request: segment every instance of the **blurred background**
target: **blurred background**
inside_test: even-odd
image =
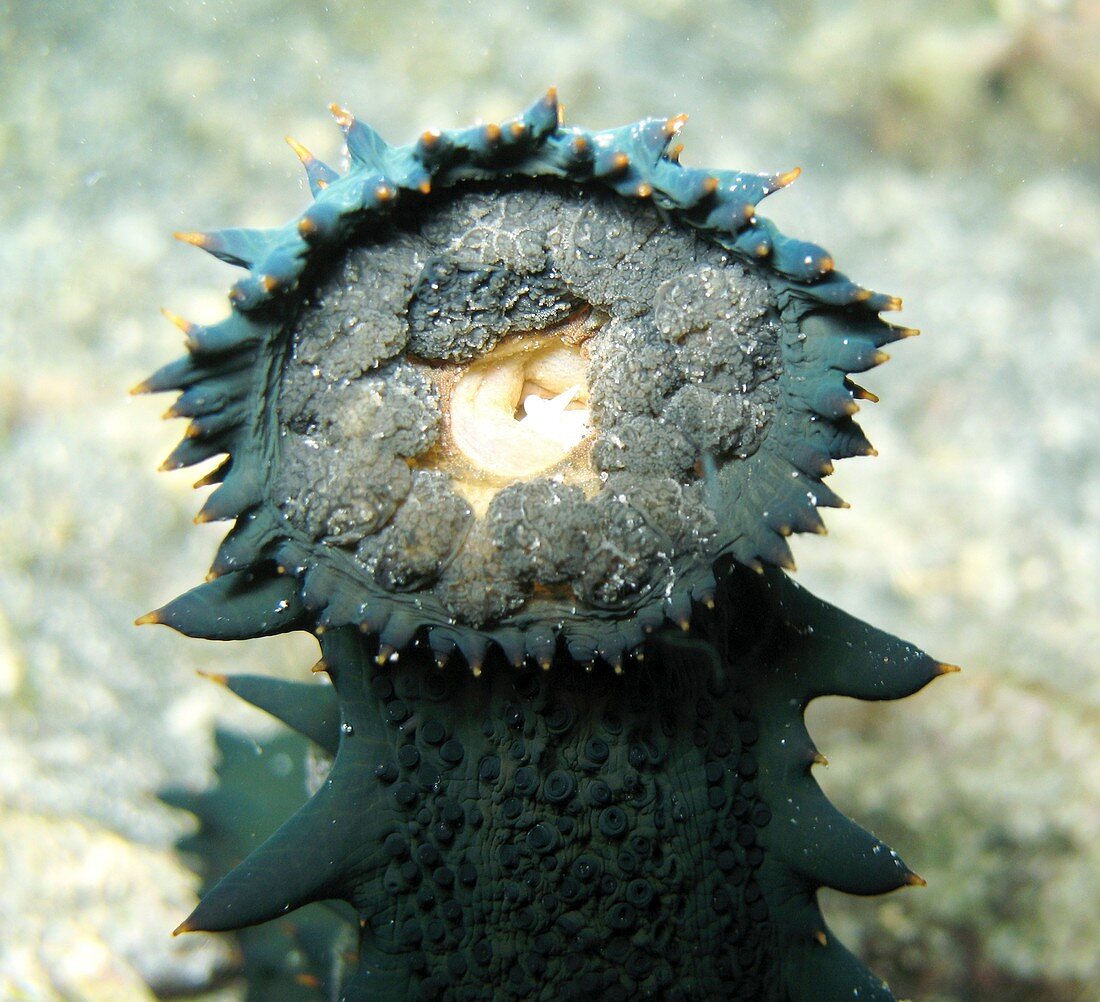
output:
[[[217,937],[168,935],[193,906],[197,881],[172,848],[194,821],[154,799],[165,784],[200,788],[211,781],[215,719],[263,736],[269,722],[194,672],[248,670],[305,677],[316,650],[304,636],[219,646],[131,625],[133,618],[201,580],[224,526],[193,527],[195,471],[154,475],[183,426],[157,421],[169,398],[128,398],[126,388],[180,352],[180,335],[157,312],[161,305],[202,323],[222,316],[232,269],[170,239],[171,230],[280,225],[309,199],[286,133],[335,163],[341,138],[324,109],[337,100],[399,144],[424,129],[508,117],[555,83],[570,121],[601,129],[646,116],[690,112],[685,163],[763,171],[804,167],[802,179],[763,208],[788,233],[822,243],[857,282],[906,298],[901,321],[925,333],[892,349],[894,361],[862,379],[884,402],[864,405],[863,424],[881,457],[844,463],[831,483],[854,507],[829,516],[830,537],[797,540],[800,580],[825,598],[965,668],[899,705],[823,701],[810,709],[810,730],[832,764],[818,778],[838,805],[895,846],[930,885],[874,900],[824,894],[825,913],[842,938],[908,999],[1092,1000],[1100,977],[1100,393],[1100,4],[1065,0],[786,3],[692,0],[294,4],[277,0],[0,4],[0,841],[0,998],[128,1000],[208,994],[229,953]]]

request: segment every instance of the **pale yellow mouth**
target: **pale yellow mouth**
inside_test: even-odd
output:
[[[458,490],[480,515],[501,487],[542,474],[553,473],[572,483],[595,479],[587,460],[592,434],[587,380],[588,356],[585,341],[596,331],[596,324],[587,309],[556,327],[534,333],[509,336],[486,355],[465,366],[448,367],[435,373],[444,415],[444,431],[441,446],[425,458],[424,465],[448,472]]]

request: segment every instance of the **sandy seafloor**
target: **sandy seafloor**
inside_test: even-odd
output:
[[[308,637],[219,646],[130,625],[134,617],[202,579],[221,529],[191,526],[193,472],[153,473],[182,428],[157,421],[167,399],[128,399],[126,389],[181,348],[159,306],[208,322],[222,315],[231,269],[171,240],[172,229],[279,225],[309,199],[283,135],[289,132],[325,158],[339,158],[339,137],[324,108],[337,100],[401,143],[425,127],[504,118],[556,83],[571,121],[602,128],[651,114],[690,113],[684,162],[767,171],[802,165],[805,176],[764,208],[787,232],[823,243],[857,281],[906,298],[901,320],[925,332],[863,381],[884,399],[863,422],[881,457],[844,463],[832,483],[854,508],[829,515],[830,537],[796,540],[801,581],[832,601],[966,668],[902,704],[865,706],[837,699],[811,709],[810,730],[833,764],[818,777],[837,804],[893,844],[930,885],[877,900],[824,895],[827,916],[842,938],[910,999],[1093,999],[1100,980],[1100,392],[1100,7],[1095,3],[766,3],[653,0],[630,3],[240,3],[0,3],[0,802],[0,999],[148,999],[154,991],[201,994],[229,951],[217,937],[168,935],[193,904],[196,881],[171,848],[190,820],[153,799],[166,783],[199,787],[210,780],[215,719],[261,733],[266,720],[195,676],[195,670],[268,670],[302,678],[314,658]]]

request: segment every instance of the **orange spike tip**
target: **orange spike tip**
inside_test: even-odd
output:
[[[185,920],[173,930],[172,935],[174,937],[179,936],[180,934],[198,931],[195,927],[190,924],[189,920]]]
[[[814,934],[813,938],[821,947],[828,947],[828,938],[824,930],[817,930]]]
[[[824,256],[819,263],[819,270],[824,274],[833,271],[835,267],[835,263],[833,258],[829,256]]]
[[[315,221],[307,216],[300,219],[297,225],[297,229],[300,236],[307,238],[313,235],[318,231],[318,227]]]
[[[678,163],[681,155],[684,149],[684,144],[680,143],[676,143],[672,148],[667,155],[669,160]]]
[[[613,169],[620,171],[626,170],[629,166],[630,162],[629,158],[625,152],[619,152],[614,155],[612,162]]]
[[[612,665],[614,674],[618,675],[622,675],[624,670],[621,662],[617,662]]]
[[[666,120],[665,127],[665,133],[669,136],[675,136],[680,132],[688,120],[689,116],[685,113],[681,113]]]
[[[134,626],[153,625],[159,625],[162,621],[159,616],[159,610],[155,610],[135,619]]]
[[[497,142],[501,136],[501,129],[499,124],[490,122],[484,126],[484,133],[487,140],[491,143]]]
[[[582,136],[576,136],[573,140],[571,145],[574,153],[580,155],[588,148],[588,141],[586,137]]]
[[[329,110],[339,126],[343,129],[349,128],[354,122],[354,117],[351,112],[336,103],[329,104]]]
[[[384,644],[380,646],[379,651],[374,660],[377,665],[382,666],[392,659],[396,660],[396,649],[389,645]]]
[[[259,280],[260,284],[264,291],[270,293],[276,290],[279,286],[278,280],[272,276],[264,274],[260,276]]]
[[[857,386],[852,390],[854,397],[874,403],[880,402],[880,398],[872,392],[861,386]]]
[[[941,676],[949,674],[959,673],[963,670],[958,664],[942,663],[937,663],[937,674]]]
[[[891,357],[888,353],[881,350],[876,350],[872,357],[873,364],[877,366],[889,361]]]
[[[910,872],[905,879],[905,885],[912,886],[926,887],[928,882],[918,874]]]
[[[703,183],[703,188],[706,194],[713,194],[719,186],[719,179],[713,175],[706,178]]]
[[[894,296],[888,298],[887,304],[883,307],[883,311],[900,311],[903,307],[903,300],[899,297],[892,297]]]
[[[424,180],[419,184],[418,189],[422,194],[426,195],[430,194],[431,190],[431,184],[430,180]]]
[[[687,616],[677,621],[677,622],[682,631],[689,632],[691,628],[691,621]]]
[[[201,670],[196,670],[197,675],[214,683],[224,686],[228,686],[228,678],[225,674],[208,672]]]
[[[920,336],[921,332],[920,329],[912,328],[895,328],[901,338],[907,338]]]
[[[482,674],[482,667],[480,663],[473,662],[469,666],[472,674],[474,678],[479,678]]]
[[[214,516],[200,510],[193,518],[193,524],[200,525],[208,523],[216,520]]]
[[[635,190],[635,195],[639,198],[648,198],[652,193],[652,186],[642,181]]]
[[[193,332],[196,326],[179,315],[165,308],[161,308],[162,315],[167,319],[183,333],[188,336]]]
[[[751,221],[754,217],[756,208],[755,204],[745,204],[742,210],[744,218],[748,221]]]
[[[775,176],[774,182],[777,189],[785,188],[795,181],[802,173],[802,168],[797,166],[785,172]]]
[[[396,193],[393,187],[383,184],[376,187],[374,193],[379,202],[387,202],[392,200]]]
[[[317,674],[327,672],[329,668],[328,664],[323,659],[319,659],[311,668],[312,674]]]
[[[514,121],[508,126],[513,137],[518,138],[522,136],[526,130],[525,124],[521,121]]]
[[[829,765],[829,761],[823,754],[818,751],[815,751],[811,760],[812,764],[819,765],[827,767]]]
[[[423,132],[420,137],[421,144],[429,148],[433,147],[441,138],[441,132],[436,129],[430,129]]]
[[[173,237],[182,242],[204,249],[208,246],[209,241],[206,234],[196,231],[174,231]]]
[[[289,135],[284,137],[285,141],[291,148],[302,164],[307,166],[315,162],[315,157],[307,148]]]

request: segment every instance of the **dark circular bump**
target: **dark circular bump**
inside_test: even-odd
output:
[[[506,844],[499,849],[498,858],[502,867],[506,869],[512,869],[519,865],[521,858],[521,854],[519,848],[512,844]]]
[[[446,736],[446,729],[442,722],[436,719],[427,719],[418,729],[418,734],[427,743],[433,745],[438,745],[443,742]]]
[[[455,879],[454,872],[446,867],[438,867],[433,871],[432,878],[436,884],[442,887],[449,887],[453,885]]]
[[[599,880],[599,890],[602,895],[609,897],[615,894],[618,889],[618,882],[616,878],[609,873],[604,873]]]
[[[541,882],[541,876],[538,870],[532,869],[527,871],[523,874],[523,878],[527,885],[533,888],[537,887]]]
[[[762,895],[762,891],[758,881],[751,880],[746,883],[743,893],[744,899],[747,903],[751,903],[759,899]]]
[[[502,817],[507,821],[514,821],[519,818],[523,811],[523,805],[522,801],[515,797],[510,797],[505,800],[500,809]]]
[[[608,913],[608,926],[617,931],[623,931],[634,927],[637,921],[637,915],[634,907],[626,902],[620,902],[613,905]]]
[[[723,766],[719,762],[711,761],[705,765],[705,775],[708,782],[714,784],[721,781],[725,773]]]
[[[455,801],[448,801],[443,804],[441,814],[443,821],[456,828],[461,826],[464,820],[465,816],[464,810],[461,804]]]
[[[655,887],[649,880],[642,878],[631,880],[627,886],[625,896],[628,903],[639,909],[646,909],[655,896]]]
[[[750,867],[757,867],[763,862],[764,856],[764,851],[760,846],[755,845],[746,851],[746,861]]]
[[[407,782],[403,782],[396,785],[394,789],[394,797],[397,803],[403,807],[409,807],[415,803],[418,797],[418,793],[416,787]]]
[[[626,812],[620,807],[606,807],[599,815],[599,830],[608,838],[617,838],[626,833],[627,823]]]
[[[613,793],[609,785],[600,779],[589,784],[586,798],[589,804],[595,807],[604,807],[611,803],[613,799]]]
[[[446,979],[440,974],[433,974],[427,978],[421,983],[420,990],[421,997],[427,999],[439,999],[445,991],[447,986]]]
[[[565,837],[572,835],[575,829],[575,823],[572,818],[563,816],[556,819],[555,824],[561,834]]]
[[[519,729],[523,727],[525,721],[525,717],[523,711],[519,706],[513,705],[508,705],[505,709],[504,719],[508,726],[514,729]]]
[[[597,765],[601,765],[607,761],[609,754],[609,748],[607,744],[603,739],[596,737],[592,737],[585,744],[583,754],[588,761]]]
[[[576,780],[573,774],[562,770],[555,770],[548,775],[543,785],[543,795],[552,803],[558,804],[563,803],[572,797],[576,789]]]
[[[391,857],[395,859],[401,858],[407,854],[408,850],[408,846],[404,837],[398,833],[394,832],[386,836],[383,842],[383,847],[386,853]]]
[[[404,768],[412,768],[418,765],[420,761],[420,754],[418,750],[414,745],[408,744],[401,747],[397,753],[398,764]]]
[[[756,742],[759,736],[759,729],[757,724],[751,720],[746,720],[741,722],[738,728],[739,738],[743,744],[750,745]]]
[[[732,744],[730,736],[725,731],[720,731],[715,735],[710,749],[716,758],[723,758],[730,754],[732,750]]]
[[[737,867],[737,857],[735,853],[729,850],[726,850],[718,854],[716,861],[720,869],[724,872],[728,873],[734,871]]]
[[[509,754],[517,761],[524,761],[527,757],[527,748],[525,743],[522,738],[518,738],[508,743]]]
[[[708,740],[708,736],[706,730],[700,727],[693,729],[692,738],[693,744],[697,747],[701,748],[706,746]]]
[[[608,712],[603,715],[601,722],[602,727],[610,734],[618,736],[621,733],[623,728],[622,721],[618,714],[612,712]]]
[[[550,711],[545,718],[547,728],[553,734],[562,734],[571,728],[576,718],[575,712],[571,707],[563,706]]]
[[[428,962],[426,954],[421,951],[415,951],[409,955],[408,961],[410,969],[415,973],[421,973],[427,969]]]
[[[629,939],[622,936],[615,936],[605,945],[602,952],[604,957],[613,964],[618,965],[623,965],[626,961],[630,953],[631,948]]]
[[[374,771],[375,776],[384,784],[389,784],[395,782],[399,776],[399,770],[396,764],[391,761],[377,764]]]
[[[453,828],[445,822],[440,822],[434,828],[432,833],[437,841],[444,844],[448,844],[453,841],[455,833]]]
[[[560,839],[559,833],[553,826],[540,822],[533,827],[527,836],[527,843],[532,850],[541,855],[553,851],[559,843]]]
[[[416,892],[416,899],[419,906],[422,910],[427,910],[433,907],[436,901],[436,895],[434,890],[428,885],[421,885]],[[431,922],[425,927],[427,937],[430,939],[442,938],[433,936],[433,926]]]
[[[461,920],[463,913],[463,906],[459,901],[451,899],[445,902],[442,907],[442,914],[447,921],[453,924]]]
[[[409,716],[409,709],[406,703],[402,700],[398,699],[394,699],[386,705],[384,712],[385,719],[392,724],[399,724],[405,721]]]
[[[644,751],[639,745],[634,745],[629,749],[628,756],[628,762],[636,769],[640,769],[644,767],[648,760]]]
[[[428,941],[437,943],[443,940],[446,935],[446,929],[443,921],[437,918],[431,918],[424,924],[425,936]]]
[[[450,766],[458,766],[466,752],[462,746],[462,742],[455,738],[443,742],[443,747],[439,749],[439,757]]]
[[[513,782],[515,791],[522,795],[528,795],[537,789],[539,784],[539,778],[537,770],[529,766],[518,768],[514,775]]]
[[[732,813],[734,817],[739,819],[747,817],[752,809],[752,801],[742,795],[734,796],[732,807]]]
[[[646,836],[636,833],[630,837],[629,841],[630,849],[640,857],[646,857],[652,852],[652,844],[650,839]]]
[[[757,762],[755,756],[748,752],[744,752],[738,759],[737,768],[738,773],[743,777],[750,778],[756,774],[757,770]]]
[[[617,859],[619,870],[623,873],[628,875],[634,873],[638,867],[638,860],[634,853],[625,849],[618,854]]]
[[[541,686],[541,681],[537,672],[526,667],[517,671],[513,678],[513,686],[518,695],[527,700],[534,699],[539,693]]]
[[[726,803],[727,797],[725,791],[718,787],[711,787],[708,791],[708,802],[711,808],[716,809],[721,808]]]
[[[420,868],[416,862],[412,860],[408,860],[401,865],[400,874],[405,881],[410,884],[415,884],[421,879],[421,872]]]
[[[762,923],[768,918],[768,910],[764,900],[758,900],[748,906],[748,913],[749,917],[753,922]]]
[[[711,905],[715,912],[721,914],[726,912],[730,909],[731,901],[729,896],[724,890],[718,890],[712,895]]]
[[[440,854],[437,848],[431,843],[422,843],[416,847],[414,854],[417,861],[422,865],[426,867],[433,867],[440,861]]]
[[[458,869],[458,878],[460,883],[466,887],[471,887],[475,885],[477,881],[478,873],[477,869],[471,862],[463,862]]]
[[[410,919],[403,922],[399,935],[399,942],[406,946],[410,947],[418,945],[423,940],[423,933],[418,922],[414,919]]]
[[[448,971],[453,978],[460,978],[464,976],[468,968],[468,963],[464,954],[460,952],[456,952],[449,955],[446,962]]]
[[[488,940],[484,939],[475,942],[472,946],[470,952],[475,963],[481,966],[486,966],[491,963],[493,954],[492,947]]]
[[[764,804],[758,804],[754,809],[752,813],[752,823],[758,828],[762,828],[768,825],[772,817],[772,813],[769,807]]]
[[[377,698],[382,701],[386,701],[392,699],[394,695],[394,685],[392,680],[389,676],[376,674],[372,678],[370,682],[371,689]]]
[[[524,906],[517,911],[513,920],[517,928],[524,930],[528,930],[534,926],[536,919],[535,910],[528,906]]]
[[[580,883],[572,877],[566,877],[561,882],[558,888],[558,892],[562,900],[570,904],[578,902],[586,894]]]
[[[499,758],[494,755],[490,755],[483,758],[479,766],[478,774],[480,779],[488,782],[492,782],[499,778],[501,768]]]

